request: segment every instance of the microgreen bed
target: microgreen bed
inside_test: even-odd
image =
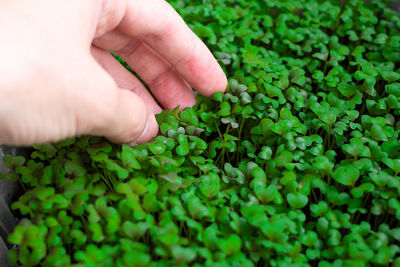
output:
[[[84,137],[36,147],[30,158],[5,156],[4,163],[12,170],[4,176],[20,182],[25,192],[11,207],[22,216],[20,223],[9,237],[9,243],[17,245],[10,252],[10,260],[23,266],[186,266],[366,266],[387,265],[400,266],[400,178],[400,74],[399,70],[400,54],[399,16],[382,1],[374,0],[329,1],[231,0],[176,0],[171,3],[214,52],[229,77],[229,89],[225,94],[217,92],[211,100],[200,96],[197,105],[181,112],[164,110],[158,117],[161,133],[153,142],[133,147],[113,145],[100,138]]]

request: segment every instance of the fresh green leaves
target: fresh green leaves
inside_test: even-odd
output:
[[[350,165],[341,165],[336,168],[333,172],[332,175],[333,179],[334,179],[341,184],[348,186],[354,186],[358,179],[360,174],[358,169],[353,165],[348,164]]]
[[[21,217],[20,223],[9,237],[9,242],[15,246],[10,253],[11,262],[23,266],[256,266],[354,266],[399,265],[400,176],[400,69],[400,19],[397,13],[385,7],[387,1],[289,0],[254,1],[212,0],[196,1],[173,0],[169,1],[215,54],[228,76],[228,91],[215,93],[212,98],[198,96],[196,106],[179,111],[179,107],[156,115],[161,133],[152,142],[133,147],[114,145],[99,137],[71,138],[58,143],[34,146],[30,158],[5,156],[3,160],[8,170],[0,174],[20,183],[24,193],[11,206]]]

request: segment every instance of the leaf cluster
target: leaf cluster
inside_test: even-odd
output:
[[[24,217],[9,238],[10,243],[17,245],[9,254],[12,262],[25,266],[247,266],[366,266],[388,265],[400,266],[400,143],[399,139],[400,129],[400,17],[386,6],[386,1],[338,0],[321,1],[265,0],[173,0],[172,4],[189,23],[190,27],[209,45],[229,76],[229,87],[226,93],[217,93],[210,99],[198,96],[198,104],[179,113],[177,109],[163,112],[157,116],[161,134],[151,142],[134,147],[112,145],[101,138],[84,137],[36,147],[30,158],[5,156],[4,162],[11,172],[2,175],[20,182],[26,191],[11,207]]]

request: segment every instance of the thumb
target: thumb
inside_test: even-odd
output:
[[[82,60],[85,56],[72,54],[69,60],[64,60],[59,69],[47,67],[41,69],[34,66],[27,69],[33,72],[24,75],[22,79],[17,79],[10,74],[10,79],[0,80],[0,143],[12,145],[28,145],[54,142],[77,135],[91,135],[104,136],[113,142],[133,145],[139,143],[150,141],[158,132],[158,127],[154,115],[140,97],[130,91],[118,88],[112,77],[108,75],[92,57],[86,57],[90,60]]]
[[[154,115],[149,109],[144,101],[137,95],[129,90],[118,88],[112,77],[95,62],[95,74],[90,78],[96,82],[86,93],[83,100],[83,103],[78,106],[76,110],[77,125],[82,126],[77,128],[77,135],[90,135],[103,136],[115,143],[124,143],[132,145],[150,141],[158,132],[158,126]]]

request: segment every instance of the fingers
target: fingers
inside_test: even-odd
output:
[[[110,103],[113,108],[107,111],[103,109],[98,110],[98,115],[105,118],[101,123],[91,129],[87,134],[104,136],[111,141],[115,143],[125,143],[133,146],[134,145],[151,141],[151,139],[157,135],[158,131],[158,125],[153,113],[147,109],[147,106],[139,96],[125,89],[115,89],[112,94],[115,96],[112,103]],[[96,112],[91,115],[96,117]],[[109,100],[104,101],[108,102]]]
[[[140,81],[131,73],[124,67],[111,55],[106,51],[102,49],[92,46],[91,51],[93,56],[100,65],[113,77],[117,84],[119,88],[127,89],[133,92],[142,99],[153,113],[160,113],[162,110],[148,91]]]
[[[94,41],[97,46],[112,49],[126,62],[131,66],[131,67],[148,86],[152,93],[164,109],[173,109],[179,106],[181,111],[186,107],[193,106],[196,102],[196,97],[190,85],[185,81],[182,78],[170,64],[144,42],[130,37],[116,30],[107,34],[101,38]],[[108,69],[107,64],[102,64],[104,69]],[[103,62],[111,65],[113,62]],[[103,51],[105,49],[97,49]],[[114,79],[117,78],[113,74]]]
[[[80,96],[82,103],[77,108],[77,124],[83,126],[78,129],[78,135],[85,134],[104,136],[114,143],[126,143],[131,145],[151,141],[152,137],[156,136],[158,132],[158,126],[154,114],[149,109],[147,104],[143,101],[141,97],[129,90],[119,88],[114,81],[97,63],[93,62],[95,73],[91,76],[96,82],[86,90],[84,94]]]
[[[124,17],[118,27],[117,30],[134,39],[139,39],[143,41],[163,58],[176,70],[179,75],[201,94],[206,96],[210,96],[217,91],[225,91],[227,84],[226,76],[211,53],[205,45],[190,29],[184,22],[174,9],[165,0],[148,0],[144,1],[136,0],[129,0]],[[171,78],[171,72],[166,76]],[[133,62],[132,67],[137,63]],[[154,59],[154,54],[150,56]]]
[[[182,111],[185,107],[193,106],[196,102],[196,97],[191,87],[176,71],[169,63],[152,49],[145,43],[139,40],[133,40],[121,50],[117,51],[121,58],[126,61],[148,86],[152,93],[163,107],[167,109],[173,109],[179,105]]]

